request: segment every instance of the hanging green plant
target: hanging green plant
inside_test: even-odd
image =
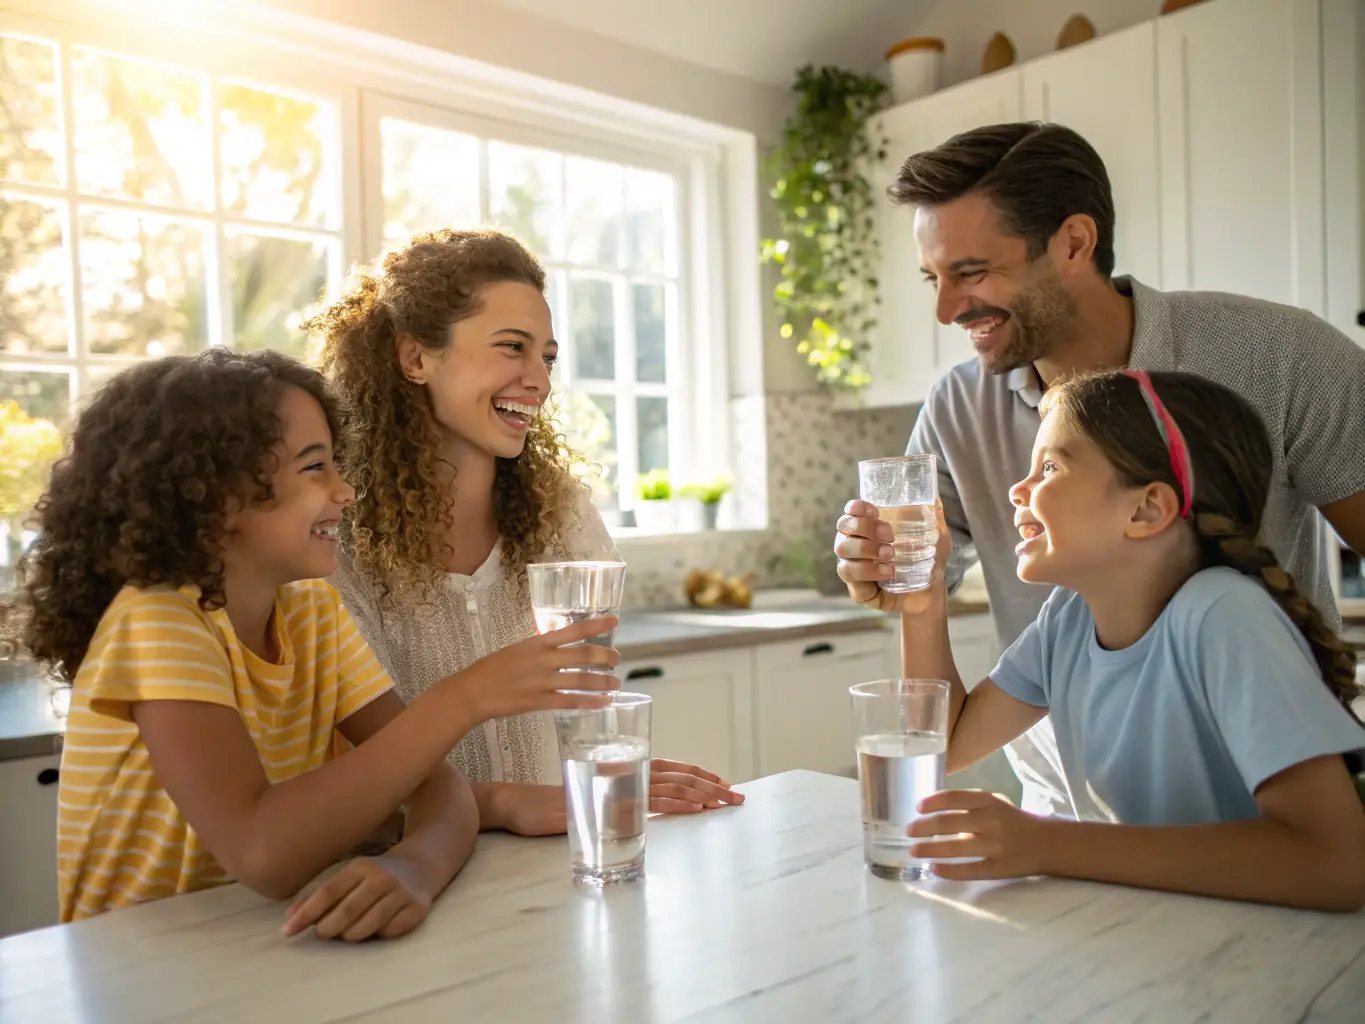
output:
[[[877,321],[879,248],[873,214],[877,197],[864,172],[873,161],[885,160],[887,139],[869,132],[869,118],[881,107],[888,89],[879,79],[828,66],[818,68],[808,65],[798,70],[793,88],[799,96],[797,111],[785,123],[781,141],[769,158],[768,167],[779,224],[778,236],[762,240],[762,260],[779,266],[782,280],[773,290],[783,338],[794,339],[822,383],[858,389],[871,381],[864,359]]]

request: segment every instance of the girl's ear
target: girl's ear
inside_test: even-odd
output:
[[[1139,540],[1154,536],[1166,530],[1171,523],[1179,519],[1180,499],[1173,488],[1164,483],[1155,482],[1136,490],[1133,512],[1126,529],[1126,535],[1131,539]]]

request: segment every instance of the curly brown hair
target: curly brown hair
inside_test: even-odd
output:
[[[193,357],[167,357],[123,371],[104,385],[79,417],[65,455],[54,466],[49,487],[34,509],[38,537],[20,564],[21,591],[18,600],[4,611],[0,630],[68,682],[75,678],[100,619],[123,586],[198,585],[204,609],[225,605],[222,551],[229,502],[259,503],[273,496],[269,478],[275,467],[274,446],[281,440],[283,427],[275,411],[282,391],[293,386],[310,394],[324,410],[337,447],[341,445],[340,421],[321,375],[286,356],[270,351],[239,353],[216,348]]]
[[[1305,597],[1271,550],[1258,540],[1271,483],[1274,452],[1265,426],[1257,411],[1240,395],[1221,385],[1189,372],[1150,372],[1151,383],[1186,439],[1193,465],[1195,485],[1191,516],[1202,565],[1231,567],[1261,582],[1302,634],[1313,653],[1325,683],[1349,713],[1360,691],[1355,681],[1356,658],[1353,650],[1331,630],[1314,604]],[[1060,408],[1072,423],[1098,447],[1130,487],[1160,481],[1180,492],[1165,442],[1145,402],[1138,382],[1119,371],[1080,376],[1050,389],[1044,409]]]
[[[449,553],[447,537],[453,526],[453,497],[440,472],[439,435],[426,388],[404,377],[397,356],[397,338],[406,334],[433,352],[450,346],[454,324],[481,311],[481,291],[491,284],[522,283],[545,292],[546,273],[535,257],[513,237],[494,230],[443,230],[414,237],[406,248],[386,254],[377,271],[361,273],[349,293],[304,326],[323,335],[323,368],[340,401],[347,428],[361,442],[342,466],[357,492],[357,502],[348,510],[346,543],[358,565],[376,575],[386,598],[401,582],[430,586],[441,557]],[[555,548],[569,512],[576,505],[583,487],[570,472],[575,458],[544,413],[532,420],[521,455],[513,459],[497,458],[493,500],[507,569],[519,577],[527,563]]]

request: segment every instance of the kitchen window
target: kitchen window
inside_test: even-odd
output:
[[[66,22],[0,11],[0,421],[29,418],[66,429],[79,402],[112,374],[142,359],[218,345],[277,349],[310,361],[314,356],[299,324],[342,289],[344,270],[435,226],[499,225],[515,233],[545,261],[561,359],[556,371],[555,413],[570,442],[601,470],[597,500],[614,526],[631,507],[637,474],[666,468],[676,480],[727,471],[727,314],[718,284],[723,208],[717,149],[674,145],[656,126],[632,137],[629,124],[601,127],[598,115],[577,123],[472,92],[467,104],[456,79],[419,92],[430,103],[404,98],[401,60],[379,72],[318,40],[310,58],[273,59],[268,44],[184,32],[175,38],[97,19]]]

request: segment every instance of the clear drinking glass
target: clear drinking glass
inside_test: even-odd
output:
[[[651,697],[643,694],[615,692],[610,705],[599,709],[558,710],[554,711],[567,805],[567,824],[574,881],[597,885],[636,879],[643,873],[646,819],[649,799]]]
[[[937,541],[937,461],[935,455],[911,455],[863,461],[858,464],[861,499],[877,506],[880,518],[892,523],[895,573],[893,579],[879,583],[882,589],[896,594],[923,589],[930,585]]]
[[[626,567],[624,562],[596,561],[572,561],[553,563],[534,563],[527,566],[530,599],[538,633],[543,633],[562,628],[583,620],[618,614],[622,601]],[[591,639],[585,642],[609,647],[613,644],[614,630]],[[580,668],[564,671],[588,671]],[[592,671],[607,671],[599,668]]]
[[[906,881],[929,877],[929,862],[910,857],[907,827],[916,817],[919,801],[943,788],[947,743],[949,684],[942,680],[910,679],[874,681],[850,686],[862,807],[865,864],[875,876]]]

